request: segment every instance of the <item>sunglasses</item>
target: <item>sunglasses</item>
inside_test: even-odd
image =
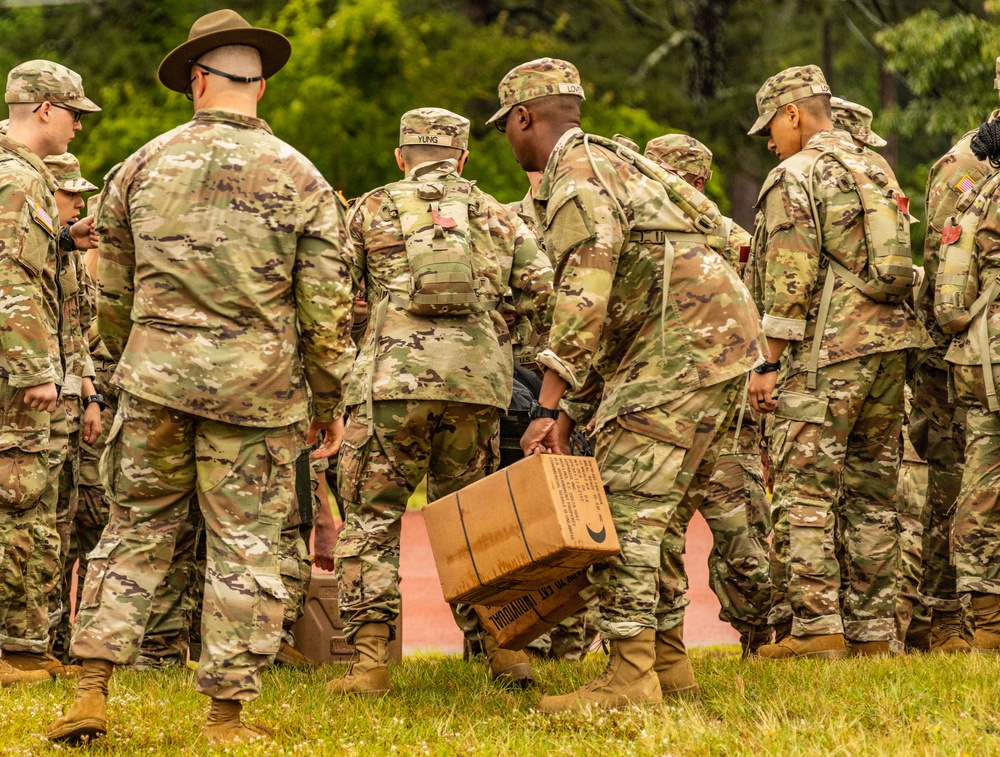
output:
[[[49,102],[52,107],[61,109],[69,112],[73,114],[73,123],[80,123],[83,116],[84,112],[58,104]],[[46,103],[43,102],[38,105],[32,112],[37,114],[38,110]]]
[[[499,132],[504,133],[506,132],[507,120],[509,113],[494,121],[494,125]]]

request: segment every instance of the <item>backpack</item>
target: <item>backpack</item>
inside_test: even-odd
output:
[[[410,275],[408,292],[389,291],[388,296],[392,303],[417,316],[459,316],[495,309],[502,299],[486,277],[475,277],[471,249],[470,206],[475,204],[472,194],[474,184],[459,177],[448,180],[421,180],[419,175],[385,186],[387,200],[382,210],[392,217],[397,218],[403,234]]]
[[[830,256],[831,269],[873,301],[890,304],[902,303],[912,297],[916,276],[912,263],[909,230],[908,199],[890,185],[888,176],[877,167],[866,165],[847,152],[837,148],[826,147],[818,152],[809,169],[807,180],[808,193],[819,245],[822,250],[822,232],[814,191],[814,176],[817,163],[826,155],[842,165],[849,172],[838,179],[839,188],[844,192],[857,191],[862,206],[864,231],[868,257],[867,280],[858,276]]]
[[[979,288],[979,270],[976,254],[975,236],[980,220],[989,209],[993,193],[1000,182],[1000,172],[996,172],[964,194],[955,206],[956,215],[949,217],[942,228],[942,242],[939,258],[939,266],[934,285],[934,311],[936,320],[942,331],[948,334],[957,334],[966,330],[974,317],[997,296],[990,287],[980,295]]]

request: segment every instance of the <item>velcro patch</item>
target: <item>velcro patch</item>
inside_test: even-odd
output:
[[[961,227],[957,226],[945,227],[942,231],[941,244],[954,244],[960,239],[962,231]]]
[[[739,248],[739,259],[740,263],[744,263],[748,262],[750,253],[750,246],[746,245],[741,245]]]
[[[436,210],[432,210],[432,219],[435,225],[447,229],[455,228],[457,226],[457,222],[454,218],[447,216],[443,216]]]
[[[901,214],[905,215],[909,215],[909,208],[910,200],[909,198],[899,194],[896,194],[896,201],[897,207]]]
[[[39,202],[30,197],[25,197],[34,219],[51,234],[55,234],[55,227],[52,219]]]
[[[960,192],[969,192],[975,185],[975,181],[968,175],[964,175],[955,185]]]

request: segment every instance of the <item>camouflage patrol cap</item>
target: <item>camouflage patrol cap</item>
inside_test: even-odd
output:
[[[682,134],[668,134],[650,140],[645,147],[644,156],[656,162],[665,165],[678,173],[702,177],[707,181],[712,177],[711,167],[713,159],[713,155],[709,148],[693,137]]]
[[[420,108],[405,112],[400,121],[400,135],[399,146],[410,145],[426,145],[448,147],[464,150],[468,149],[470,121],[462,116],[441,108]]]
[[[79,161],[73,154],[67,152],[62,154],[46,156],[43,160],[54,178],[59,189],[72,193],[93,192],[99,188],[82,177]]]
[[[33,60],[20,64],[8,73],[5,97],[5,103],[33,103],[48,102],[64,104],[75,110],[86,112],[98,112],[102,109],[85,96],[82,80],[79,74],[62,65],[44,60]]]
[[[854,137],[870,147],[882,147],[887,144],[886,140],[875,133],[871,128],[873,117],[872,111],[865,106],[837,97],[831,97],[832,117],[834,125],[848,132]]]
[[[779,109],[788,104],[816,95],[830,95],[830,89],[820,68],[815,65],[808,65],[788,68],[768,79],[755,95],[759,117],[747,134],[754,136],[768,136],[770,122]]]
[[[585,96],[577,68],[569,62],[551,58],[540,58],[517,66],[505,75],[498,86],[499,99],[501,107],[486,123],[491,124],[506,115],[514,106],[527,101],[551,95],[564,94],[574,95],[583,100]]]

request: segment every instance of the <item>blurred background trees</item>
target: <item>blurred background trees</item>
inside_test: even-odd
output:
[[[891,141],[885,149],[920,218],[927,167],[963,133],[981,123],[999,103],[993,87],[994,60],[1000,53],[1000,1],[975,0],[271,0],[212,2],[205,0],[55,0],[9,0],[0,6],[0,69],[45,56],[81,72],[89,94],[105,108],[103,114],[85,119],[85,129],[72,144],[88,176],[95,180],[148,139],[190,117],[190,103],[156,83],[155,70],[165,53],[185,40],[192,21],[205,12],[231,6],[252,22],[278,29],[293,39],[291,63],[270,81],[261,111],[278,135],[306,154],[348,198],[397,177],[392,151],[396,144],[399,114],[412,107],[435,105],[461,112],[473,121],[469,175],[502,200],[520,199],[528,186],[502,135],[483,124],[496,107],[496,83],[514,64],[545,55],[564,57],[579,67],[588,96],[584,108],[584,128],[603,134],[626,133],[640,143],[669,130],[693,133],[714,151],[717,165],[709,194],[746,226],[752,225],[757,189],[776,159],[766,151],[766,140],[745,136],[756,115],[754,94],[767,77],[790,65],[821,64],[836,94],[868,105],[876,112],[875,129]]]

